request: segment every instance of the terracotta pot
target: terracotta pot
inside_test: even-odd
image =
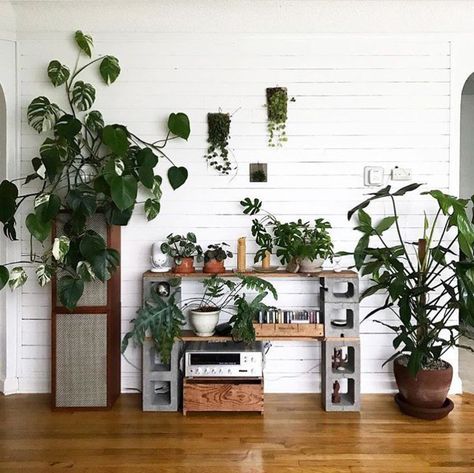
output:
[[[182,274],[191,273],[195,272],[194,262],[194,258],[190,257],[188,258],[183,258],[181,264],[177,265],[173,268],[173,272]]]
[[[205,263],[203,268],[203,272],[206,273],[216,274],[225,272],[225,268],[224,263],[223,261],[219,261],[213,258],[212,259]]]
[[[445,403],[452,380],[453,374],[453,368],[449,363],[447,369],[433,370],[420,370],[415,377],[411,375],[407,367],[400,363],[401,356],[394,360],[394,372],[399,391],[405,401],[413,406],[421,408],[430,408],[437,409],[442,407]]]

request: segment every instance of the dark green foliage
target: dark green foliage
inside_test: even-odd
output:
[[[202,261],[203,257],[203,252],[201,246],[197,244],[197,240],[195,234],[189,231],[186,235],[179,235],[169,234],[166,241],[161,246],[161,251],[166,254],[172,257],[176,265],[180,265],[183,258],[196,257],[197,261]]]
[[[252,343],[255,339],[255,330],[253,324],[257,317],[259,311],[267,309],[267,306],[262,301],[267,295],[266,291],[254,297],[254,299],[249,302],[243,297],[239,297],[235,302],[237,312],[231,317],[230,321],[233,325],[231,334],[235,341],[242,341],[245,343]]]
[[[273,147],[277,146],[281,147],[283,143],[287,141],[286,129],[288,97],[286,88],[280,87],[266,88],[267,108],[268,124],[267,126],[269,135],[268,142],[269,146]]]
[[[168,363],[173,345],[175,339],[180,337],[181,333],[181,329],[185,322],[185,318],[182,312],[177,305],[174,292],[166,301],[153,291],[151,291],[149,299],[145,301],[144,306],[137,311],[137,317],[130,322],[133,324],[133,329],[124,336],[121,349],[122,353],[127,349],[130,339],[141,345],[146,339],[148,332],[152,340],[164,363]]]
[[[457,309],[464,309],[468,318],[467,323],[474,323],[474,264],[472,250],[474,243],[474,227],[467,217],[466,210],[468,201],[445,194],[437,190],[425,192],[437,200],[439,208],[432,222],[425,216],[418,243],[407,244],[403,239],[399,224],[395,199],[419,188],[422,184],[412,184],[392,193],[389,185],[375,193],[369,198],[349,211],[349,220],[357,211],[358,223],[355,229],[363,233],[353,253],[356,266],[363,275],[370,275],[372,285],[361,294],[361,300],[383,291],[386,296],[385,302],[370,312],[364,320],[381,311],[390,310],[397,316],[399,324],[388,324],[380,320],[375,320],[396,333],[393,342],[396,353],[386,362],[403,353],[409,357],[408,368],[414,376],[421,369],[440,359],[452,346],[459,346],[459,338],[463,331],[461,326],[450,320]],[[374,224],[371,217],[364,210],[372,201],[381,198],[389,199],[394,213]],[[466,254],[467,260],[458,263],[456,255],[451,249],[457,242]],[[383,234],[391,228],[397,237],[397,244],[389,246]],[[447,233],[450,228],[455,228],[455,237],[448,237]],[[421,250],[426,245],[426,256]],[[373,246],[374,240],[380,246]]]
[[[265,182],[267,181],[267,177],[266,173],[262,170],[255,170],[257,171],[253,171],[250,176],[250,181],[253,182]]]
[[[204,262],[208,262],[213,259],[220,261],[224,261],[227,257],[232,258],[234,254],[223,247],[229,247],[229,244],[223,242],[209,245],[207,250],[204,253]]]
[[[229,114],[225,113],[208,113],[208,140],[209,146],[205,157],[209,165],[215,169],[220,173],[228,176],[232,168],[229,157],[229,152],[227,148],[229,143],[230,127],[231,120]]]

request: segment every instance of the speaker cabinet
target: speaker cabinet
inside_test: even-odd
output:
[[[120,272],[118,268],[110,280],[105,283],[95,281],[85,284],[84,292],[76,308],[70,311],[61,305],[58,295],[56,280],[52,283],[52,358],[52,409],[106,409],[111,407],[120,394],[120,326],[121,316],[120,287]],[[104,218],[100,213],[89,218],[88,226],[105,238],[109,247],[120,250],[120,226],[107,226]],[[53,231],[53,238],[61,235],[63,224],[67,216],[60,213]]]

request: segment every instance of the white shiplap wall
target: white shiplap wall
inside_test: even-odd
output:
[[[326,217],[334,224],[332,233],[337,249],[352,249],[357,238],[346,218],[346,211],[363,198],[363,166],[374,164],[384,166],[386,174],[396,165],[412,168],[413,180],[447,190],[449,183],[450,43],[446,40],[424,40],[417,37],[384,37],[253,34],[107,34],[95,34],[97,53],[111,53],[120,58],[123,73],[111,88],[99,87],[96,107],[103,111],[108,122],[122,121],[137,133],[151,139],[162,136],[164,121],[170,111],[185,111],[190,117],[193,131],[188,142],[174,141],[169,147],[170,156],[190,170],[189,182],[175,193],[165,185],[161,216],[153,222],[147,223],[140,208],[122,234],[122,332],[127,330],[141,299],[141,273],[147,269],[150,244],[171,232],[195,231],[202,245],[224,240],[234,244],[239,236],[249,236],[250,218],[243,216],[238,202],[247,195],[262,198],[266,208],[284,219]],[[22,166],[26,169],[31,158],[36,155],[39,139],[25,122],[25,108],[36,95],[59,96],[48,84],[44,68],[53,57],[73,65],[74,51],[62,34],[31,35],[20,40],[20,73],[23,116],[21,143]],[[47,391],[49,386],[49,290],[40,290],[32,278],[23,289],[20,389],[24,391]],[[265,387],[267,391],[308,392],[319,390],[319,345],[306,343],[278,342],[269,351]],[[381,368],[382,361],[392,353],[391,337],[381,326],[368,322],[361,327],[363,391],[387,391],[393,387],[389,367]],[[222,177],[207,169],[203,156],[206,146],[206,112],[221,110],[232,113],[231,149],[239,165],[235,178]],[[283,149],[267,148],[266,131],[265,87],[283,85],[297,101],[289,104],[287,133],[290,139]],[[315,305],[317,298],[310,282],[277,281],[282,307]],[[407,239],[417,239],[426,200],[416,197],[401,205],[401,220]],[[269,164],[269,182],[264,184],[248,183],[248,163],[260,161]],[[123,390],[140,386],[140,373],[125,361],[122,365]],[[127,356],[134,365],[140,364],[139,350],[129,349]],[[371,210],[381,218],[389,209],[379,202]],[[362,316],[378,303],[375,297],[362,305]],[[185,286],[185,290],[195,291],[197,287]],[[256,251],[250,238],[249,250]]]

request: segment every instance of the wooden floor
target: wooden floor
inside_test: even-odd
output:
[[[177,413],[141,413],[138,396],[124,394],[111,412],[50,412],[47,395],[0,396],[0,473],[31,472],[150,473],[163,472],[196,473],[268,472],[283,473],[403,473],[474,472],[474,395],[454,396],[456,409],[444,420],[432,422],[413,419],[400,414],[389,395],[363,396],[363,413],[324,413],[319,406],[319,398],[314,395],[266,395],[264,417],[257,414],[191,414],[187,418]]]

